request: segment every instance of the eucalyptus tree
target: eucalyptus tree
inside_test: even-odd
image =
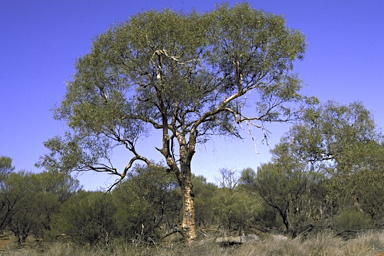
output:
[[[361,183],[360,173],[364,173],[368,174],[371,171],[380,172],[381,167],[380,162],[382,162],[380,155],[374,152],[380,152],[380,145],[382,142],[382,135],[378,132],[373,119],[370,113],[362,104],[357,102],[346,105],[342,105],[331,101],[316,107],[308,110],[302,121],[294,126],[284,137],[282,141],[288,145],[294,158],[299,159],[310,164],[313,170],[323,172],[326,176],[330,178],[329,185],[333,192],[331,197],[338,196],[333,199],[339,201],[339,203],[344,204],[358,199],[359,194],[357,183]]]
[[[312,197],[312,202],[317,202],[317,206],[321,211],[321,219],[333,218],[349,209],[354,208],[370,215],[376,225],[382,223],[384,215],[382,209],[383,203],[378,194],[384,183],[383,166],[384,156],[383,152],[384,148],[382,133],[377,128],[372,116],[362,103],[356,102],[345,105],[330,101],[318,106],[308,109],[302,120],[294,125],[281,141],[281,145],[286,145],[288,154],[291,158],[303,163],[311,170],[324,177],[321,181],[322,185],[317,187],[318,191],[312,194],[318,196],[315,201]]]
[[[274,150],[274,155],[279,157],[272,162],[265,164],[258,168],[256,178],[251,184],[265,202],[269,206],[276,210],[282,221],[287,231],[294,237],[308,224],[311,216],[311,204],[314,200],[315,194],[313,194],[317,185],[316,181],[317,177],[316,173],[311,172],[306,170],[305,165],[289,157],[286,152],[287,148],[285,144],[279,144]],[[285,155],[278,155],[282,153]]]
[[[359,147],[379,139],[380,135],[377,131],[374,121],[369,111],[364,107],[362,103],[356,102],[346,105],[342,105],[333,101],[329,101],[313,108],[309,108],[300,123],[295,124],[282,140],[289,143],[293,153],[296,152],[297,159],[302,159],[314,164],[322,162],[330,165],[337,164],[338,170],[334,169],[335,172],[341,173],[345,171],[349,172],[356,159],[352,153]]]
[[[137,142],[155,130],[159,131],[159,143],[156,148],[166,163],[168,171],[175,175],[181,188],[183,199],[181,230],[188,244],[196,238],[194,215],[194,203],[191,178],[191,164],[197,144],[206,142],[214,135],[241,137],[239,124],[246,123],[252,127],[263,129],[266,122],[280,122],[290,120],[294,115],[293,104],[284,104],[304,99],[299,93],[301,82],[292,71],[294,60],[302,59],[305,48],[304,36],[299,32],[286,27],[284,18],[253,9],[249,4],[240,4],[231,8],[226,5],[219,6],[211,12],[201,14],[196,12],[182,13],[165,10],[161,12],[149,11],[130,17],[127,22],[113,26],[94,40],[91,52],[78,60],[74,77],[67,85],[67,94],[55,113],[55,119],[66,121],[70,129],[64,136],[48,140],[45,144],[51,151],[39,162],[42,166],[70,171],[93,171],[110,173],[118,176],[118,181],[124,179],[131,168],[138,162],[153,165],[148,155],[143,154]],[[124,168],[118,169],[112,164],[111,153],[114,148],[122,145],[130,153]]]

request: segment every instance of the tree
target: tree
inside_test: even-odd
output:
[[[168,10],[161,12],[150,11],[133,16],[125,23],[114,26],[95,39],[90,53],[78,60],[75,77],[68,83],[66,97],[55,112],[55,119],[66,121],[70,129],[64,136],[48,140],[44,145],[51,150],[40,162],[40,166],[68,171],[88,171],[105,172],[117,175],[122,181],[134,164],[141,161],[148,165],[153,165],[148,156],[144,156],[137,145],[139,139],[144,138],[154,129],[161,133],[158,149],[168,167],[163,169],[174,174],[181,188],[183,200],[181,230],[188,244],[196,238],[191,162],[198,144],[206,142],[213,135],[241,137],[238,124],[247,123],[251,126],[264,129],[264,123],[286,121],[295,117],[296,112],[284,103],[300,101],[304,98],[298,93],[302,83],[292,71],[294,61],[303,57],[305,47],[304,36],[297,31],[287,28],[283,18],[252,9],[249,4],[239,4],[232,8],[225,5],[220,6],[210,13],[199,14],[195,12],[188,14],[178,13]],[[112,165],[111,153],[113,149],[120,146],[132,153],[124,169],[119,170]],[[253,111],[245,111],[252,102]]]
[[[252,200],[258,201],[261,206],[261,209],[257,215],[258,216],[254,216],[253,222],[257,225],[257,228],[263,230],[267,230],[271,228],[278,228],[283,225],[282,221],[280,222],[279,216],[277,213],[276,209],[267,204],[263,198],[261,197],[256,188],[256,179],[257,175],[255,171],[251,168],[247,168],[241,171],[241,175],[239,179],[239,183],[238,188],[243,191],[245,191]]]
[[[43,172],[34,176],[37,178],[36,182],[38,187],[41,192],[45,194],[49,193],[55,196],[56,200],[61,203],[63,203],[68,200],[71,195],[82,188],[78,180],[75,179],[71,176],[65,173],[51,171],[47,172]]]
[[[368,110],[360,103],[353,103],[346,105],[341,105],[334,102],[330,101],[326,103],[308,110],[301,122],[293,126],[289,132],[281,139],[285,144],[289,146],[289,150],[295,159],[310,164],[310,168],[315,171],[321,172],[329,178],[327,182],[329,190],[328,199],[336,203],[336,207],[340,208],[347,205],[353,205],[364,198],[359,197],[361,189],[365,190],[363,184],[368,178],[369,172],[378,179],[383,160],[381,154],[382,135],[377,130],[373,119]],[[376,180],[381,182],[382,178]]]
[[[220,168],[219,171],[220,176],[216,178],[217,184],[218,182],[219,187],[223,188],[227,188],[231,190],[235,189],[238,183],[239,178],[236,172],[236,171],[230,169],[224,168]]]
[[[33,196],[32,201],[37,210],[36,212],[30,211],[30,215],[38,213],[39,215],[35,224],[31,231],[35,238],[45,238],[43,233],[51,231],[51,227],[53,215],[59,212],[61,205],[80,189],[79,181],[75,179],[68,174],[64,173],[50,172],[43,172],[36,174],[32,174],[33,191],[31,188],[29,191]]]
[[[344,172],[351,172],[351,167],[355,162],[353,152],[357,152],[355,149],[368,143],[379,139],[379,135],[376,130],[374,121],[368,110],[360,103],[356,102],[348,105],[341,105],[332,101],[328,101],[327,103],[308,109],[302,121],[293,126],[289,132],[284,136],[283,141],[290,144],[291,151],[296,152],[297,159],[304,160],[315,165],[320,163],[328,165],[326,167],[337,165],[337,169],[331,170],[340,174]]]
[[[239,180],[239,185],[245,188],[246,189],[252,189],[252,186],[253,188],[256,177],[256,172],[251,168],[245,168],[245,169],[241,171],[241,174]]]
[[[285,227],[286,231],[294,237],[300,233],[314,217],[314,209],[323,199],[321,197],[324,176],[319,173],[314,172],[306,161],[296,157],[297,153],[291,149],[291,142],[286,143],[283,139],[272,151],[272,161],[262,165],[258,168],[257,173],[250,169],[243,170],[239,182],[239,187],[242,187],[249,191],[256,191],[266,204],[273,208],[279,215]]]
[[[24,245],[27,238],[31,231],[38,223],[39,216],[41,212],[39,206],[38,198],[36,196],[37,191],[35,185],[32,180],[32,174],[24,171],[21,171],[16,173],[12,173],[9,177],[5,182],[5,185],[7,189],[8,199],[14,203],[13,211],[10,220],[8,224],[9,229],[11,230],[16,238],[19,245],[20,246]]]
[[[12,158],[11,158],[4,156],[0,156],[0,181],[2,182],[15,168],[12,164]]]
[[[307,223],[307,219],[310,213],[311,191],[311,173],[308,173],[303,170],[298,168],[292,169],[278,163],[269,163],[263,165],[258,169],[255,184],[255,188],[266,203],[277,211],[281,219],[285,226],[287,232],[291,234],[294,238],[298,234],[303,226]]]
[[[384,202],[381,197],[380,192],[384,185],[384,174],[383,170],[384,162],[384,143],[375,141],[367,144],[359,149],[359,157],[357,158],[360,162],[360,168],[353,176],[353,182],[355,189],[355,194],[359,201],[359,205],[364,213],[369,214],[376,225],[381,227],[384,222]]]
[[[333,223],[343,221],[349,225],[360,226],[348,221],[358,216],[362,217],[363,223],[369,215],[375,224],[380,226],[383,220],[382,201],[378,194],[384,183],[383,166],[384,160],[383,136],[377,129],[370,113],[362,104],[357,102],[346,105],[343,105],[330,101],[323,104],[309,108],[300,122],[295,124],[281,140],[281,144],[287,148],[285,155],[305,165],[307,169],[322,177],[319,182],[323,185],[316,187],[317,193],[312,193],[318,197],[312,200],[312,209],[317,207],[320,220],[328,219]],[[351,213],[355,211],[360,213]]]
[[[14,170],[15,168],[12,164],[12,159],[8,157],[2,156],[0,158],[0,230],[3,230],[8,224],[10,220],[13,213],[13,209],[15,205],[16,201],[11,199],[5,185],[5,181]]]

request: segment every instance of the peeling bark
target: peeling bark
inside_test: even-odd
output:
[[[197,237],[196,233],[195,218],[194,199],[194,195],[192,191],[192,182],[188,181],[184,184],[182,188],[183,206],[182,215],[183,213],[182,220],[182,231],[186,244],[190,245],[196,238]]]

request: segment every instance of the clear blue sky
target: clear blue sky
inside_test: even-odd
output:
[[[159,0],[155,1],[145,0],[138,1],[126,0],[0,0],[0,155],[12,157],[17,170],[40,171],[33,166],[46,151],[43,145],[44,141],[65,131],[65,125],[53,119],[51,109],[63,99],[65,92],[65,81],[70,80],[75,71],[74,66],[75,60],[89,52],[92,40],[115,22],[120,23],[136,13],[153,9],[160,10],[166,8],[189,11],[193,8],[200,12],[213,10],[215,5],[224,1],[199,0],[195,1]],[[305,59],[297,64],[295,70],[306,85],[303,92],[308,95],[313,95],[324,101],[330,99],[343,103],[361,101],[372,113],[379,127],[384,127],[384,0],[258,0],[249,2],[254,8],[285,16],[288,26],[301,31],[306,37],[308,47]],[[248,167],[257,168],[261,163],[269,160],[269,147],[261,143],[262,134],[255,131],[254,135],[257,141],[258,154],[255,153],[255,148],[250,136],[246,136],[246,141],[241,141],[220,139],[199,147],[193,165],[194,173],[203,175],[214,183],[219,168],[228,168],[238,170]],[[107,180],[105,176],[89,174],[78,177],[87,189],[96,189],[114,181],[114,178]],[[154,147],[160,145],[160,140],[153,135],[145,145],[152,159],[161,160]],[[288,129],[288,125],[275,127],[270,141],[271,145],[279,141],[281,134]],[[124,154],[115,153],[121,164],[125,164]],[[232,6],[238,1],[226,1]]]

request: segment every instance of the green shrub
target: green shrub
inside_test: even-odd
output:
[[[152,243],[157,241],[180,223],[180,211],[181,203],[179,190],[173,174],[164,172],[164,169],[152,167],[144,168],[141,167],[130,173],[128,179],[118,185],[112,193],[113,199],[117,210],[115,216],[119,232],[126,240],[134,240],[138,242]]]
[[[369,216],[364,214],[363,212],[356,209],[348,209],[343,211],[337,216],[336,220],[339,227],[345,230],[356,230],[364,228],[368,228],[372,224],[372,220]]]
[[[92,246],[99,245],[108,245],[109,243],[114,237],[117,231],[117,227],[114,217],[116,210],[115,206],[112,201],[111,194],[107,194],[100,192],[88,192],[80,191],[62,205],[60,214],[56,215],[53,221],[53,230],[59,234],[64,234],[77,244],[83,245],[88,244]]]

